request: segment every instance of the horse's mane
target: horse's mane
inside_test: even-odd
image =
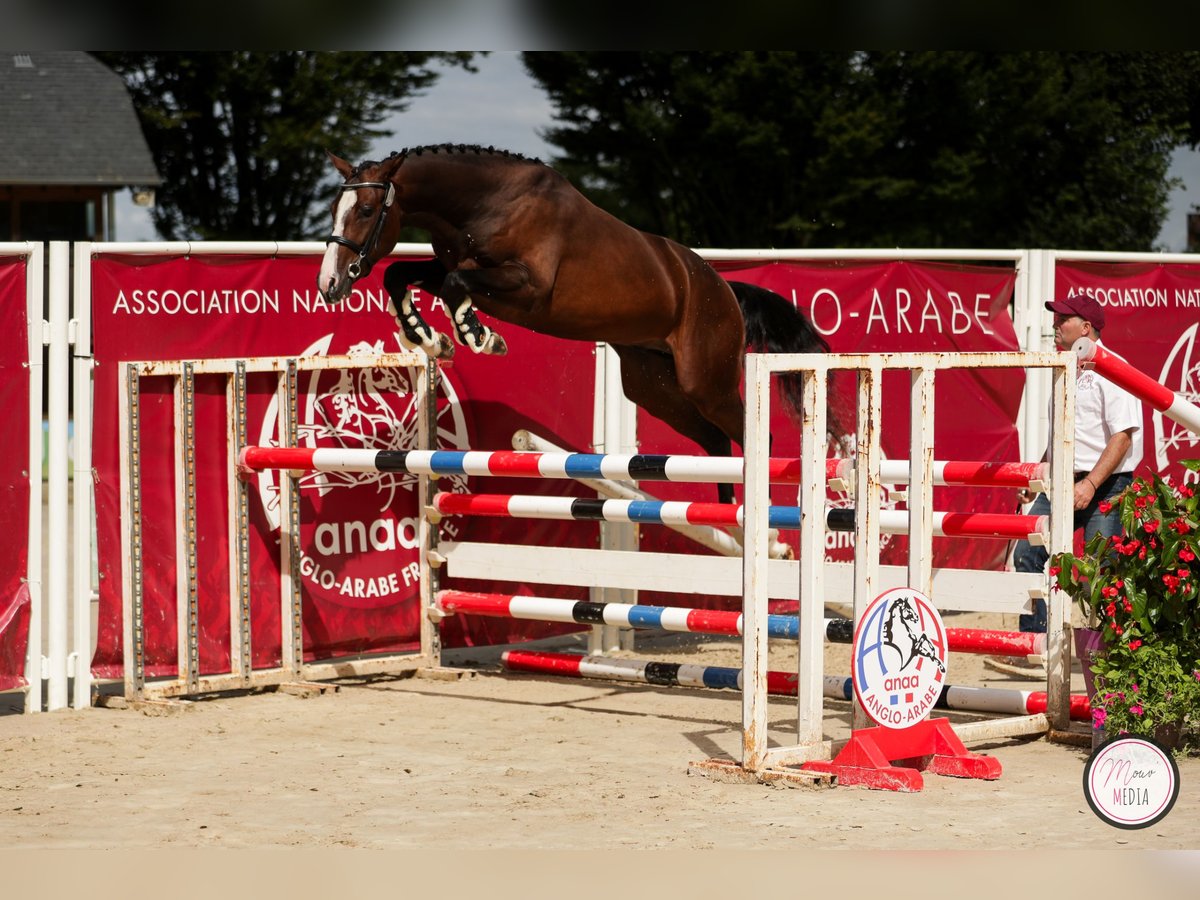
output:
[[[451,155],[455,154],[487,157],[534,165],[543,165],[539,158],[527,157],[519,153],[488,145],[442,143],[406,148],[390,153],[387,159],[414,157],[418,157],[427,153],[433,155],[442,154]],[[367,160],[358,165],[352,174],[351,178],[359,177],[365,169],[379,165],[381,161]]]

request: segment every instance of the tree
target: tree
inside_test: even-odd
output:
[[[149,146],[164,182],[158,189],[152,221],[164,239],[294,240],[321,235],[327,226],[327,202],[335,179],[324,153],[327,147],[347,159],[359,159],[373,139],[389,133],[377,127],[393,112],[405,110],[411,98],[437,81],[434,63],[449,63],[470,69],[474,53],[394,52],[390,53],[221,51],[217,52],[102,52],[95,55],[124,78],[131,93]]]
[[[858,247],[1072,247],[1115,250],[1150,250],[1165,216],[1170,184],[1167,175],[1172,149],[1194,141],[1200,53],[890,52],[691,51],[525,53],[523,62],[554,102],[556,123],[546,138],[564,152],[554,162],[599,204],[639,227],[697,246]]]

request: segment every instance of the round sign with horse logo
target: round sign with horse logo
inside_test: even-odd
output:
[[[870,719],[881,726],[896,729],[909,727],[925,719],[934,707],[945,683],[948,643],[940,615],[927,596],[918,591],[907,588],[896,588],[879,595],[868,607],[857,626],[854,639],[852,681],[857,699]]]

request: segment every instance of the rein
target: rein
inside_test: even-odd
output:
[[[359,182],[340,185],[339,192],[364,188],[373,188],[386,189],[385,199],[379,214],[365,242],[361,244],[343,236],[331,234],[326,240],[326,244],[335,243],[346,247],[358,255],[358,259],[350,264],[346,271],[350,278],[356,280],[370,272],[371,264],[367,258],[377,245],[383,224],[394,201],[395,193],[394,183],[389,182]]]

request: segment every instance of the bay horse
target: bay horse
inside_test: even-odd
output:
[[[476,352],[500,355],[507,349],[502,337],[477,319],[475,306],[497,319],[554,337],[609,343],[619,355],[624,392],[631,401],[716,457],[730,455],[732,442],[743,443],[743,402],[739,391],[746,347],[774,352],[826,352],[829,348],[811,325],[784,297],[751,285],[729,284],[695,252],[669,239],[635,229],[591,203],[560,174],[540,161],[505,151],[472,145],[435,145],[408,149],[354,166],[330,152],[327,156],[344,180],[332,204],[333,227],[318,275],[318,289],[331,302],[338,302],[394,247],[404,226],[428,230],[435,259],[423,262],[397,261],[385,271],[384,282],[406,341],[436,358],[450,358],[455,348],[448,338],[430,328],[412,302],[411,285],[444,299],[455,339]],[[799,395],[797,375],[783,393],[795,409]],[[733,501],[732,485],[718,485],[721,501]]]

